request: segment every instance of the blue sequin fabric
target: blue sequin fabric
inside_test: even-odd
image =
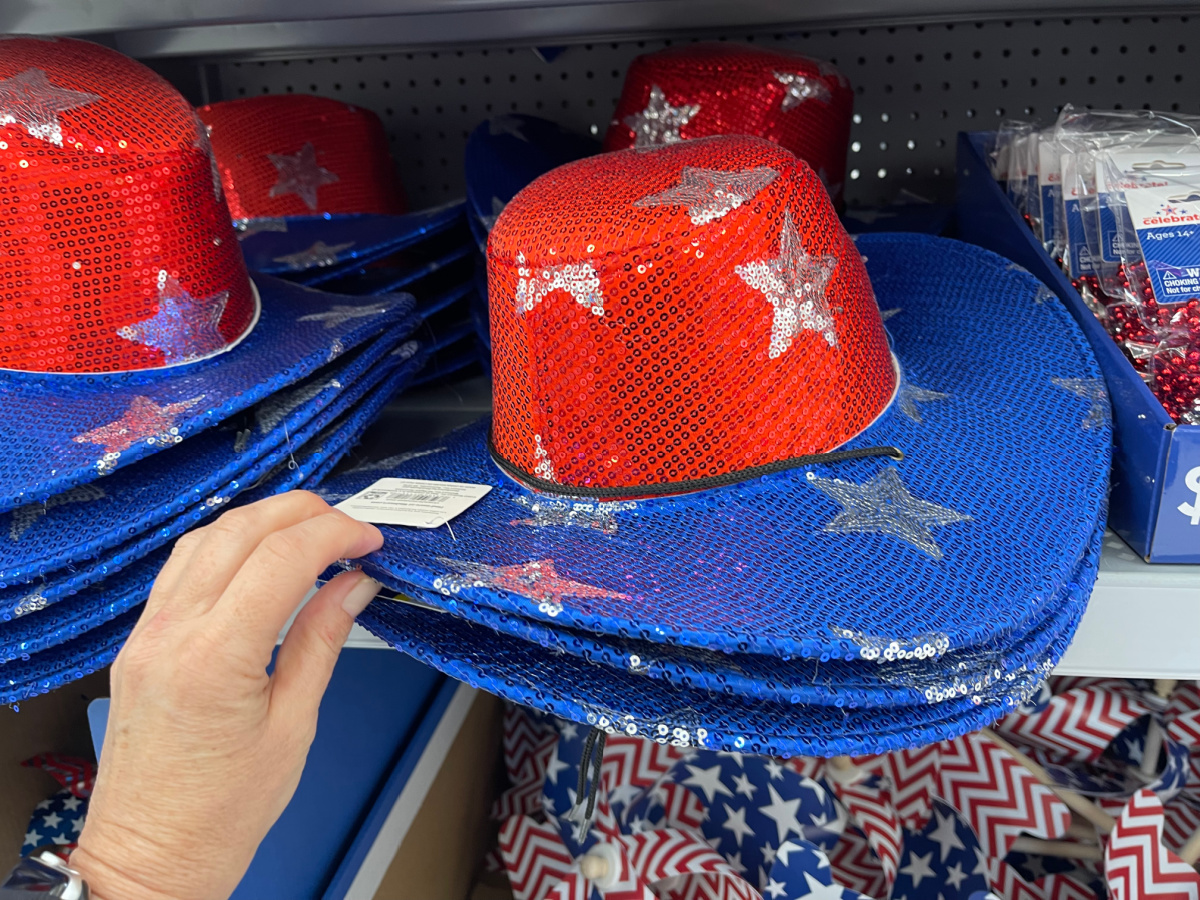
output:
[[[321,284],[419,243],[462,222],[466,203],[460,202],[398,216],[375,214],[325,214],[238,223],[243,235],[241,247],[250,270],[286,277],[308,285]]]
[[[368,344],[354,349],[302,381],[273,394],[243,414],[97,482],[81,485],[41,503],[29,504],[0,515],[0,589],[32,580],[71,563],[90,559],[207,499],[256,461],[298,433],[318,413],[375,368],[381,376],[390,368],[380,362],[410,336],[418,321],[411,316]]]
[[[1041,283],[992,253],[953,241],[917,235],[870,235],[858,239],[902,374],[898,395],[885,413],[846,448],[887,445],[903,450],[903,461],[874,458],[802,467],[729,486],[671,498],[605,503],[531,493],[500,473],[487,452],[487,420],[445,437],[394,471],[336,477],[327,484],[332,493],[352,493],[381,475],[492,485],[493,491],[452,522],[453,531],[384,527],[385,547],[365,560],[365,569],[394,589],[451,592],[459,602],[563,629],[712,651],[820,660],[921,660],[973,648],[1012,647],[1052,615],[1077,572],[1085,594],[1095,573],[1085,563],[1105,514],[1111,433],[1107,407],[1056,386],[1062,378],[1102,381],[1096,362],[1076,324],[1059,304],[1042,302]]]
[[[252,492],[261,481],[271,479],[278,468],[288,466],[294,459],[295,452],[319,436],[340,416],[366,395],[374,402],[383,402],[391,396],[379,389],[379,383],[394,370],[401,379],[397,387],[408,383],[424,363],[424,354],[418,353],[384,357],[386,364],[378,364],[350,385],[280,444],[257,459],[234,479],[193,501],[184,513],[161,522],[113,549],[46,574],[31,584],[11,586],[0,591],[0,642],[4,641],[5,621],[43,612],[49,606],[123,569],[224,509],[233,498],[244,492]],[[189,445],[186,441],[177,450],[186,453]]]
[[[170,547],[163,546],[55,607],[0,627],[0,703],[13,703],[55,689],[110,664],[130,632]],[[313,487],[347,453],[393,395],[406,386],[423,361],[418,355],[392,371],[380,383],[377,379],[358,400],[273,468],[262,480],[231,503],[241,505],[298,487]]]
[[[265,276],[254,277],[261,297],[261,319],[240,344],[223,354],[205,360],[164,369],[94,375],[51,375],[0,371],[0,422],[15,423],[6,436],[7,459],[0,471],[0,512],[37,502],[99,479],[224,421],[295,382],[413,313],[414,300],[407,294],[367,298],[326,294]]]

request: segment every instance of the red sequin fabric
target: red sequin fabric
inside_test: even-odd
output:
[[[603,154],[553,169],[511,200],[492,232],[488,248],[494,369],[494,445],[499,456],[527,474],[571,488],[637,488],[704,479],[836,448],[872,422],[893,396],[895,376],[884,330],[865,267],[813,171],[789,152],[765,140],[740,135],[682,142],[666,147]]]
[[[605,150],[670,143],[680,140],[726,134],[752,134],[778,143],[808,163],[823,181],[836,204],[841,202],[854,94],[846,78],[828,63],[794,55],[730,43],[697,43],[640,56],[630,65],[618,105],[604,142]]]
[[[405,201],[395,173],[382,123],[374,112],[334,100],[304,94],[271,95],[214,103],[197,110],[208,128],[231,211],[236,220],[328,213],[337,214],[371,213],[396,214],[405,212]]]
[[[220,351],[244,334],[255,319],[255,300],[220,191],[203,127],[184,98],[151,70],[111,50],[81,40],[6,39],[0,58],[0,243],[5,264],[0,269],[0,368],[37,372],[88,373],[155,368],[196,360]]]

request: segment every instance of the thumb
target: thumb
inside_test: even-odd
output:
[[[354,618],[381,589],[381,584],[360,571],[342,573],[322,587],[298,613],[278,652],[272,683],[271,708],[279,707],[281,714],[296,722],[315,720],[320,703],[340,653],[354,623]]]

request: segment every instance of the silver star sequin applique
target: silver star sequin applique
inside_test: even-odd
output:
[[[546,449],[544,448],[540,434],[534,434],[535,443],[534,456],[537,461],[534,468],[534,474],[545,481],[558,482],[556,471]]]
[[[286,218],[261,217],[261,218],[235,220],[234,225],[237,238],[239,242],[261,232],[272,232],[287,233],[288,227]]]
[[[49,605],[45,597],[39,592],[34,592],[23,597],[13,608],[13,617],[21,617],[39,611],[45,608]]]
[[[844,86],[849,84],[848,78],[829,62],[825,60],[817,60],[817,65],[819,74],[824,77],[832,77],[839,83],[837,84]]]
[[[365,306],[335,305],[326,311],[306,315],[299,318],[298,322],[318,321],[325,323],[325,329],[332,329],[354,319],[380,315],[385,313],[390,309],[389,305],[379,303]],[[339,355],[345,349],[341,347],[336,354]]]
[[[194,298],[165,270],[160,270],[157,281],[158,311],[151,317],[116,330],[118,335],[135,343],[160,350],[167,364],[180,364],[194,361],[210,355],[225,347],[228,341],[218,328],[229,297],[228,290],[207,297]]]
[[[79,108],[103,99],[100,95],[60,87],[52,84],[43,69],[31,68],[9,78],[0,80],[0,126],[15,125],[23,127],[30,136],[60,146],[64,143],[59,113]]]
[[[747,170],[731,172],[687,166],[683,168],[679,181],[675,186],[661,192],[644,197],[635,202],[636,207],[687,206],[692,225],[702,225],[721,218],[748,201],[778,177],[778,171],[766,165]]]
[[[962,514],[954,510],[913,496],[904,485],[897,470],[889,465],[863,484],[819,477],[809,472],[809,483],[842,505],[844,509],[823,527],[825,531],[844,534],[857,533],[872,533],[889,535],[900,539],[939,561],[943,558],[943,552],[933,538],[931,529],[971,520],[970,516]]]
[[[9,534],[11,541],[19,541],[27,531],[35,525],[37,521],[51,510],[64,505],[89,502],[106,498],[104,489],[94,484],[84,484],[52,496],[43,503],[35,503],[13,509]]]
[[[529,510],[533,515],[529,518],[513,520],[510,524],[535,528],[558,527],[576,527],[592,529],[607,535],[615,534],[619,527],[617,513],[635,509],[638,504],[633,501],[587,502],[543,498],[533,499],[523,496],[512,497],[513,502]]]
[[[901,307],[897,307],[886,310],[881,310],[880,314],[882,321],[886,322],[903,311]]]
[[[517,116],[506,114],[493,117],[488,120],[488,131],[490,136],[495,136],[506,134],[514,137],[522,141],[529,142],[523,131],[524,121]]]
[[[900,409],[909,419],[916,423],[922,423],[923,419],[917,403],[936,401],[950,399],[948,394],[918,387],[907,382],[901,384],[898,394],[897,402]]]
[[[1083,378],[1055,377],[1050,380],[1055,386],[1068,391],[1090,402],[1090,408],[1081,423],[1081,428],[1089,430],[1103,426],[1108,421],[1110,413],[1108,393],[1103,378]]]
[[[781,111],[785,112],[795,108],[807,101],[814,99],[827,104],[832,101],[832,94],[828,87],[820,78],[793,73],[775,71],[774,78],[785,87],[785,94],[781,104]]]
[[[652,85],[648,104],[644,110],[626,117],[624,123],[635,133],[635,148],[645,148],[681,142],[680,129],[687,124],[700,110],[700,104],[684,104],[677,107],[667,102],[664,92],[656,85]]]
[[[178,416],[203,400],[203,395],[172,403],[159,404],[147,397],[139,395],[132,398],[129,405],[120,418],[73,437],[74,442],[102,445],[105,449],[105,455],[95,463],[101,474],[106,474],[115,468],[121,452],[139,443],[170,445],[183,441],[176,423]]]
[[[486,231],[490,233],[503,210],[507,204],[498,197],[493,196],[491,202],[492,214],[479,217],[481,222],[484,226]]]
[[[838,262],[834,256],[809,256],[802,247],[798,230],[789,212],[785,217],[780,239],[780,253],[777,257],[735,266],[735,272],[746,284],[762,293],[774,308],[769,354],[770,358],[777,358],[790,348],[794,337],[803,330],[821,333],[830,346],[837,346],[836,326],[828,307],[825,295],[826,287]]]
[[[354,241],[332,245],[328,245],[319,239],[307,249],[273,258],[274,262],[283,264],[293,271],[301,271],[313,268],[321,268],[336,264],[339,260],[339,255],[354,246]]]
[[[597,272],[591,264],[584,262],[542,267],[536,270],[525,265],[526,260],[523,254],[518,254],[518,287],[516,295],[516,306],[519,313],[529,312],[551,292],[561,290],[571,294],[575,301],[598,316],[603,315],[603,297]]]
[[[289,194],[296,194],[311,211],[318,210],[318,190],[321,186],[339,181],[338,175],[320,166],[317,161],[315,148],[311,142],[306,142],[296,154],[283,154],[267,153],[268,158],[277,170],[278,176],[277,183],[269,190],[269,196],[275,198]]]

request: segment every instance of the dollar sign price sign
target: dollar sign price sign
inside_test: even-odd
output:
[[[1185,478],[1185,483],[1188,489],[1194,491],[1196,496],[1191,503],[1181,503],[1178,507],[1179,511],[1190,517],[1190,524],[1195,525],[1200,524],[1200,466],[1190,469]]]

